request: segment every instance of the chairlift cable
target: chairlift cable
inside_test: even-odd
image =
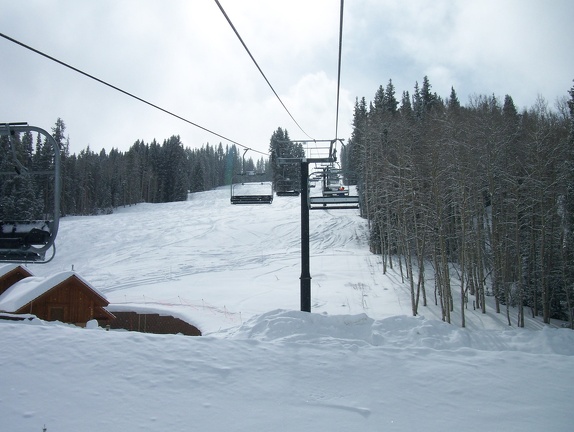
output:
[[[339,141],[342,145],[342,140],[338,138],[339,109],[340,101],[340,92],[341,74],[342,52],[343,21],[344,13],[344,0],[341,0],[340,7],[339,39],[338,58],[337,86],[336,101],[336,108],[335,131],[335,139],[330,141],[332,145]],[[317,143],[321,140],[313,140],[310,142],[314,142],[316,151],[317,149]],[[290,140],[293,142],[306,142],[299,140]]]
[[[176,118],[214,135],[225,140],[244,148],[249,149],[257,153],[267,156],[268,154],[248,147],[240,143],[215,132],[209,129],[199,125],[187,119],[150,102],[96,77],[68,64],[34,48],[21,42],[0,32],[0,36],[35,53],[55,62],[72,70],[96,81],[137,100],[161,111]]]
[[[227,14],[220,3],[219,0],[215,0],[215,2],[238,38],[250,57],[270,88],[285,110],[290,117],[299,128],[309,139],[314,139],[306,133],[292,115],[283,102],[271,84],[262,70],[253,56],[237,30]]]

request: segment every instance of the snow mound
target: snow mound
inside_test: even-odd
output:
[[[538,332],[521,329],[472,331],[443,322],[422,317],[396,316],[375,320],[364,314],[352,315],[332,315],[282,310],[278,309],[252,318],[237,328],[228,332],[225,337],[236,339],[249,339],[264,342],[284,342],[318,344],[331,344],[363,346],[386,346],[390,348],[411,348],[441,350],[459,350],[468,349],[484,351],[515,351],[536,354],[554,354],[574,356],[574,332],[567,329],[544,328]]]
[[[254,339],[259,341],[274,342],[280,341],[304,343],[330,343],[341,343],[352,342],[363,345],[377,345],[373,339],[372,326],[375,321],[364,314],[331,316],[324,314],[318,314],[296,311],[288,311],[278,309],[252,318],[244,323],[235,332],[231,333],[231,337],[241,339]]]
[[[574,332],[567,329],[560,329],[545,327],[539,331],[534,331],[518,328],[510,328],[506,330],[470,330],[432,319],[427,319],[423,317],[394,316],[373,322],[373,332],[387,344],[402,348],[428,348],[438,350],[454,350],[471,349],[483,351],[516,351],[537,354],[556,354],[574,356]]]
[[[17,322],[26,324],[39,325],[43,325],[44,321],[38,319],[35,315],[29,314],[14,314],[10,313],[0,312],[0,322]]]

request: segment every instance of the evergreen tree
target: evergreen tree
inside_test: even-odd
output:
[[[395,96],[396,91],[391,79],[390,78],[384,94],[383,105],[383,109],[393,114],[397,111],[397,107],[399,104]]]
[[[31,133],[27,132],[22,136],[15,134],[10,137],[1,137],[0,142],[1,153],[0,158],[0,220],[34,220],[43,218],[43,209],[42,202],[38,198],[33,174],[34,170],[32,148],[33,138]]]
[[[364,151],[366,147],[367,131],[367,111],[365,98],[363,97],[360,102],[356,99],[354,108],[353,119],[353,128],[351,137],[348,142],[341,155],[341,162],[351,184],[357,184],[359,173],[364,163]]]
[[[382,85],[380,85],[375,94],[373,101],[374,110],[381,111],[385,109],[385,92]]]
[[[456,114],[460,111],[461,105],[455,90],[454,87],[451,87],[451,92],[447,102],[447,106],[448,110],[454,114]]]
[[[415,114],[417,118],[422,118],[424,113],[424,105],[421,91],[419,87],[418,80],[415,84],[414,91],[412,97],[412,103],[413,111]]]
[[[300,189],[300,164],[295,162],[284,165],[279,164],[279,160],[283,158],[289,158],[293,159],[305,157],[303,146],[299,143],[294,143],[290,141],[288,132],[280,127],[272,134],[270,141],[269,151],[271,155],[271,159],[270,163],[273,174],[273,180],[275,191],[286,181],[290,181],[294,184],[296,189]]]
[[[421,109],[426,113],[430,111],[439,102],[439,98],[437,94],[430,91],[432,87],[427,75],[423,79],[423,84],[421,89],[420,94]]]
[[[399,110],[399,111],[403,117],[408,118],[413,116],[413,110],[411,102],[411,99],[408,91],[403,91],[402,95],[401,104]]]

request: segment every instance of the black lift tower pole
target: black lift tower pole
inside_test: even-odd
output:
[[[336,141],[343,141],[339,139],[334,140],[288,141],[287,142],[307,143],[309,142],[316,143],[325,142],[330,144],[328,148],[328,157],[317,158],[295,157],[279,157],[278,160],[279,165],[300,163],[301,189],[300,193],[301,203],[301,270],[300,283],[301,311],[306,312],[311,312],[311,286],[310,263],[310,239],[309,216],[309,187],[308,183],[309,171],[309,163],[332,163],[336,161],[334,146]]]
[[[304,157],[301,161],[301,226],[301,268],[300,285],[301,311],[306,312],[311,312],[311,286],[310,263],[310,245],[309,218],[309,207],[308,200],[309,190],[308,185],[309,167],[309,163]]]

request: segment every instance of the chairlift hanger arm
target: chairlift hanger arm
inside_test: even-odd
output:
[[[310,143],[320,143],[324,142],[333,143],[337,141],[343,143],[344,139],[336,138],[334,139],[330,139],[318,140],[312,139],[314,140],[277,140],[277,142],[284,143],[303,143],[301,144]]]
[[[300,158],[294,157],[296,158],[278,158],[278,161],[279,165],[284,165],[302,163],[332,163],[335,161],[331,158]]]
[[[335,138],[336,139],[322,140],[278,140],[278,142],[283,143],[297,143],[301,144],[320,143],[329,143],[328,157],[320,158],[284,158],[278,157],[279,164],[287,164],[296,163],[301,161],[305,161],[311,163],[333,163],[337,161],[335,144],[338,140],[344,147],[343,139]]]

